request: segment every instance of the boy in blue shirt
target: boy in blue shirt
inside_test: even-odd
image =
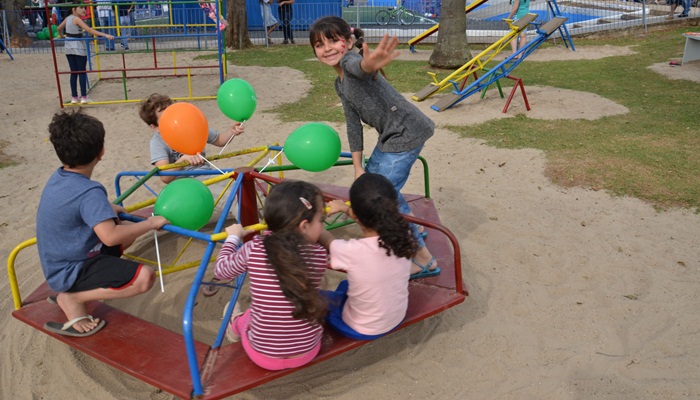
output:
[[[37,246],[43,272],[50,288],[59,294],[54,298],[69,320],[64,324],[56,322],[46,322],[44,329],[61,335],[81,337],[92,335],[104,327],[105,321],[87,314],[85,305],[88,301],[131,297],[146,292],[154,285],[155,273],[150,267],[128,260],[120,258],[123,251],[141,235],[155,229],[159,229],[169,221],[159,215],[134,224],[121,224],[117,217],[119,212],[125,212],[124,208],[110,203],[104,185],[90,179],[95,167],[104,154],[104,141],[105,131],[102,123],[95,118],[85,114],[80,109],[73,113],[60,112],[55,114],[49,126],[50,139],[63,166],[57,169],[48,180],[42,192],[38,208],[36,226]]]

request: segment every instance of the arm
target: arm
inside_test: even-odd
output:
[[[237,136],[244,133],[245,129],[242,123],[236,121],[231,127],[229,131],[223,134],[220,134],[217,138],[212,144],[218,147],[224,147],[229,141],[232,136]]]
[[[108,246],[114,246],[126,243],[131,243],[137,238],[145,233],[155,229],[159,229],[169,222],[163,216],[153,216],[143,221],[133,224],[117,224],[111,219],[106,220],[96,225],[93,229],[96,234],[102,243]]]
[[[57,28],[58,34],[59,32],[59,37],[62,38],[64,37],[63,31],[64,31],[67,20],[67,18],[63,20]]]
[[[506,19],[512,20],[513,16],[516,14],[519,7],[520,0],[514,0],[513,3],[513,7],[510,12],[507,18]]]
[[[86,25],[82,20],[78,18],[74,18],[73,21],[75,21],[78,26],[90,34],[96,36],[101,36],[106,38],[113,41],[114,37],[113,36],[105,33],[100,32]],[[60,28],[59,26],[59,30],[60,32]],[[62,24],[63,26],[63,21]]]
[[[355,175],[355,179],[360,178],[358,177],[365,173],[365,171],[362,164],[363,160],[363,155],[362,151],[358,151],[356,152],[352,152],[352,158]]]
[[[331,243],[331,242],[335,240],[335,238],[332,233],[324,229],[319,237],[318,242],[321,245],[328,250]]]
[[[372,74],[386,66],[395,58],[400,54],[396,49],[399,43],[399,39],[395,36],[390,39],[388,34],[385,34],[380,42],[374,51],[370,52],[367,44],[363,42],[363,58],[360,65],[363,71],[368,74]]]
[[[228,236],[217,257],[215,267],[215,278],[224,280],[227,279],[232,279],[246,271],[247,267],[247,262],[250,246],[241,247],[243,237],[252,231],[246,231],[241,224],[234,224],[225,229]]]

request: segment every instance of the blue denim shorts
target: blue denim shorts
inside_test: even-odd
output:
[[[390,181],[398,193],[399,211],[404,214],[411,214],[411,208],[400,192],[409,177],[411,169],[418,157],[424,145],[419,147],[409,151],[393,153],[383,152],[376,146],[374,150],[366,164],[365,171],[382,175]],[[425,247],[425,244],[415,225],[411,223],[419,249]]]

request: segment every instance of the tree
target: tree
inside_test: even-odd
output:
[[[227,21],[231,24],[227,30],[225,40],[227,46],[236,49],[244,49],[254,46],[250,39],[249,34],[247,21],[246,4],[246,0],[227,0]]]
[[[429,60],[429,64],[434,67],[441,68],[457,68],[463,65],[471,59],[466,33],[465,0],[443,0],[441,10],[440,23],[437,42]]]
[[[0,0],[2,3],[2,9],[6,10],[7,25],[13,46],[17,46],[22,47],[30,44],[32,40],[27,34],[24,24],[22,22],[21,18],[25,3],[23,0]],[[42,18],[46,18],[45,15],[42,14]],[[10,42],[5,44],[10,46]]]

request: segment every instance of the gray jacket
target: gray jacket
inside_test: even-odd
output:
[[[407,100],[378,73],[375,80],[371,74],[365,73],[360,66],[362,56],[354,52],[348,52],[341,58],[340,65],[344,72],[344,78],[341,82],[340,76],[335,82],[335,89],[342,102],[345,114],[347,127],[347,134],[351,153],[364,150],[362,121],[375,128],[379,134],[377,146],[381,151],[391,153],[408,151],[420,147],[433,135],[435,127],[433,121]]]

